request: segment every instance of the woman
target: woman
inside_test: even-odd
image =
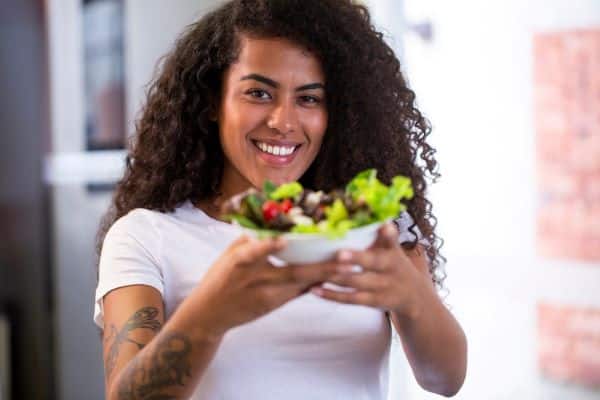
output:
[[[406,85],[393,52],[372,27],[367,9],[348,0],[234,0],[202,18],[182,35],[150,89],[127,162],[126,174],[116,189],[113,204],[99,232],[99,281],[96,293],[95,321],[103,331],[107,399],[191,398],[196,399],[385,399],[387,395],[387,365],[392,328],[397,332],[418,382],[427,390],[450,396],[461,388],[466,368],[466,341],[461,328],[437,296],[443,281],[430,204],[425,198],[425,172],[437,177],[432,149],[425,140],[430,128],[414,105],[414,94]],[[235,227],[219,220],[219,206],[229,197],[250,187],[261,187],[266,178],[276,183],[298,180],[306,187],[328,190],[342,186],[359,171],[375,167],[384,182],[399,173],[411,177],[416,194],[396,223],[380,229],[376,243],[367,251],[342,251],[335,260],[311,265],[274,266],[269,255],[285,246],[284,240],[255,240],[239,234]],[[337,285],[353,288],[354,292],[336,290]],[[363,272],[353,272],[355,263],[363,266]]]

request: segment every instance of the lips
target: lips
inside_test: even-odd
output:
[[[292,141],[281,140],[265,139],[256,138],[250,140],[256,144],[256,142],[261,142],[274,146],[280,146],[287,147],[298,146],[302,144],[302,142],[298,142]]]
[[[285,166],[291,164],[299,152],[303,144],[296,142],[286,141],[264,140],[266,141],[251,140],[253,144],[253,147],[258,154],[258,157],[268,165],[278,167]],[[295,148],[290,154],[280,154],[278,155],[269,153],[264,151],[259,147],[261,142],[270,146],[284,147],[289,148]]]

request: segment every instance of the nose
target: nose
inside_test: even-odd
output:
[[[272,129],[276,129],[281,133],[287,134],[295,132],[298,130],[298,117],[294,102],[286,99],[279,102],[272,111],[267,121],[267,126]]]

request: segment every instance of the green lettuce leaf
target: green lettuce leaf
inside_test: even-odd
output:
[[[297,226],[293,227],[292,231],[300,233],[320,233],[332,239],[342,237],[344,236],[346,232],[354,226],[354,222],[350,220],[348,212],[344,204],[341,199],[336,199],[332,205],[325,208],[326,219],[316,224]]]
[[[298,233],[304,233],[321,234],[325,236],[330,239],[334,239],[343,237],[349,229],[353,228],[353,222],[350,220],[344,220],[340,221],[336,224],[332,224],[329,220],[323,220],[317,224],[303,225],[296,225],[292,227],[291,232]]]
[[[291,228],[291,232],[296,233],[319,233],[319,229],[317,225],[313,223],[314,224],[295,225]]]
[[[376,221],[381,221],[390,218],[396,217],[407,208],[401,202],[402,199],[410,199],[414,196],[410,178],[402,176],[397,176],[392,179],[392,184],[388,187],[376,178],[376,169],[369,169],[358,174],[346,187],[346,192],[356,201],[363,201],[367,203],[374,215]]]
[[[281,200],[287,198],[293,198],[302,192],[303,188],[301,184],[297,182],[292,182],[290,183],[282,184],[269,194],[269,198],[275,200]]]
[[[254,229],[261,229],[258,225],[248,218],[242,215],[236,214],[229,214],[224,217],[224,218],[229,221],[235,221],[240,225],[247,228]]]
[[[341,199],[336,199],[332,205],[325,208],[325,213],[327,221],[333,226],[334,226],[339,222],[343,220],[348,219],[348,212],[344,204]]]
[[[277,188],[275,184],[269,180],[265,180],[263,186],[263,191],[267,198],[270,198],[271,193],[277,189],[275,188]]]
[[[346,188],[346,192],[350,194],[355,198],[364,188],[372,184],[373,181],[376,180],[376,173],[377,173],[375,169],[368,169],[358,174],[347,184]]]
[[[324,232],[328,238],[332,239],[339,238],[343,237],[350,229],[354,227],[352,220],[343,220],[338,222],[335,226],[331,227]]]
[[[258,195],[254,194],[250,194],[243,200],[248,207],[251,214],[255,221],[259,221],[264,224],[264,220],[262,210],[263,201]]]
[[[355,213],[352,217],[353,225],[353,227],[358,227],[370,224],[370,223],[375,222],[371,213],[365,210],[360,210]]]

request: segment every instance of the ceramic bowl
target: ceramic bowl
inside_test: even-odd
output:
[[[358,250],[362,250],[366,249],[373,244],[377,236],[377,231],[380,226],[388,221],[383,221],[352,229],[347,232],[343,237],[331,239],[322,234],[286,233],[281,235],[286,239],[286,247],[273,255],[286,263],[300,264],[321,262],[329,260],[335,257],[337,251],[344,249]],[[260,237],[259,233],[250,229],[243,230],[254,237]]]

